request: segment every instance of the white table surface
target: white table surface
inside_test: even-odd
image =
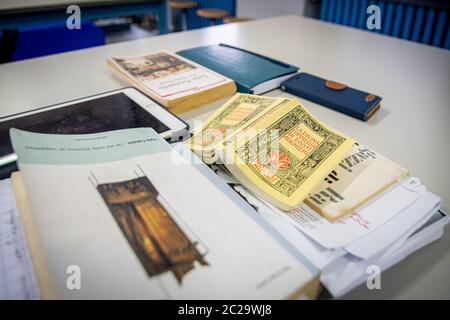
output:
[[[302,100],[305,106],[316,116],[331,126],[355,138],[395,161],[405,166],[434,192],[444,199],[444,208],[448,213],[450,202],[450,150],[449,146],[450,130],[450,51],[318,21],[298,16],[285,16],[237,24],[230,24],[76,51],[13,63],[0,65],[0,117],[27,110],[127,86],[110,72],[105,61],[111,55],[137,55],[161,49],[173,51],[222,42],[248,49],[298,66],[304,71],[341,82],[383,96],[382,107],[368,122],[360,121],[308,101]],[[345,297],[352,298],[450,298],[450,231],[448,227],[443,238],[419,251],[382,274],[382,290],[370,291],[363,286],[356,289]],[[181,116],[192,125],[197,120],[204,119],[225,100],[186,113]],[[277,90],[268,94],[274,96],[290,96]]]

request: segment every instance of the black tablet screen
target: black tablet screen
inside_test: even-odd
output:
[[[87,101],[73,104],[68,106],[40,112],[31,115],[27,115],[10,120],[0,122],[0,157],[13,153],[9,137],[9,129],[14,127],[20,129],[33,132],[59,134],[81,134],[94,133],[121,129],[141,127],[152,127],[156,132],[161,133],[169,130],[169,128],[156,118],[123,93],[116,94]]]

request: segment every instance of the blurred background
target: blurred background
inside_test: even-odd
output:
[[[355,0],[207,0],[189,1],[185,0],[171,1],[143,0],[0,0],[0,63],[5,63],[73,50],[130,40],[156,36],[172,32],[186,32],[190,30],[228,23],[245,23],[252,20],[290,14],[303,15],[329,23],[334,23],[403,39],[450,50],[449,6],[450,0],[382,0],[377,1]],[[366,24],[367,16],[367,6],[374,4],[379,8],[382,22],[380,29],[368,30]],[[68,25],[76,26],[79,21],[79,28],[69,29]],[[70,5],[76,5],[80,10],[73,9]]]

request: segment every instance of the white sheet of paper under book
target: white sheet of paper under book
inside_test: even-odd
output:
[[[0,299],[38,299],[39,293],[27,249],[21,224],[17,212],[10,184],[10,179],[0,180]]]
[[[379,197],[367,205],[353,212],[349,215],[333,223],[331,223],[304,204],[292,211],[287,215],[282,215],[300,230],[324,247],[328,249],[334,249],[347,246],[377,229],[415,201],[427,189],[415,178],[409,178]],[[274,210],[279,210],[274,207],[267,203]]]

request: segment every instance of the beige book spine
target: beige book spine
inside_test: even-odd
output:
[[[45,257],[41,243],[39,233],[36,229],[35,225],[29,206],[26,190],[20,172],[14,172],[11,177],[11,181],[17,207],[18,214],[23,227],[26,242],[32,263],[35,276],[36,277],[41,299],[57,299],[57,295],[51,274],[47,263]]]
[[[211,88],[195,94],[169,101],[168,103],[168,107],[170,111],[176,114],[180,114],[202,106],[213,102],[223,98],[231,96],[235,93],[237,89],[236,85],[233,81],[229,81],[217,87]]]

